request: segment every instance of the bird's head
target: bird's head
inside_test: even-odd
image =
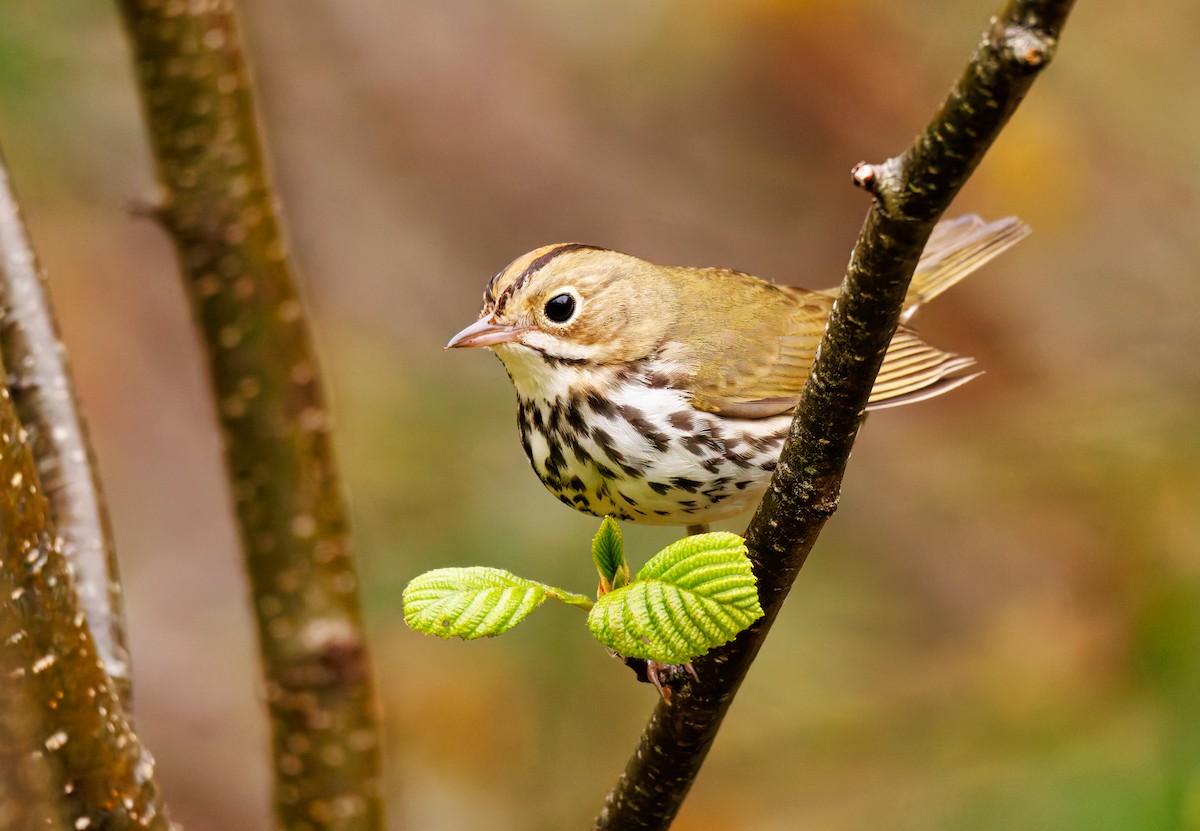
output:
[[[519,385],[518,374],[541,373],[552,367],[575,366],[586,368],[635,361],[652,355],[661,344],[671,325],[672,297],[655,266],[626,254],[574,243],[545,246],[519,257],[489,281],[480,318],[451,339],[446,348],[493,347]]]

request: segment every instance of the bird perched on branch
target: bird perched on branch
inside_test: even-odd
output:
[[[724,268],[662,267],[619,252],[576,243],[543,246],[516,259],[487,283],[481,317],[452,338],[446,348],[491,347],[504,365],[517,392],[520,436],[526,454],[543,484],[564,503],[586,513],[649,524],[700,526],[754,507],[767,487],[838,290],[815,291],[776,285]],[[937,225],[918,265],[905,301],[902,322],[888,349],[868,403],[867,410],[907,404],[940,395],[976,377],[973,359],[941,351],[923,342],[906,324],[915,310],[1024,237],[1029,228],[1013,217],[988,223],[973,215]]]

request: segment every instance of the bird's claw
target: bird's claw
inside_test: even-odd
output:
[[[658,691],[664,702],[670,703],[673,688],[683,681],[686,676],[690,676],[693,681],[699,682],[699,676],[691,662],[680,664],[666,664],[651,660],[631,659],[625,659],[626,663],[635,670],[639,679],[653,685]]]

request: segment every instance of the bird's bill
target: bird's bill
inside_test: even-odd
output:
[[[455,335],[447,344],[445,348],[471,348],[493,346],[516,341],[527,329],[493,322],[492,316],[489,315],[474,322]]]

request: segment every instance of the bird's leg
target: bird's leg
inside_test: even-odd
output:
[[[709,523],[698,523],[694,524],[688,525],[686,531],[687,536],[699,534],[704,534],[709,532]]]
[[[664,688],[660,675],[660,671],[666,666],[655,661],[646,660],[646,676],[648,681],[655,686],[662,698],[668,699],[669,695],[669,688]]]

